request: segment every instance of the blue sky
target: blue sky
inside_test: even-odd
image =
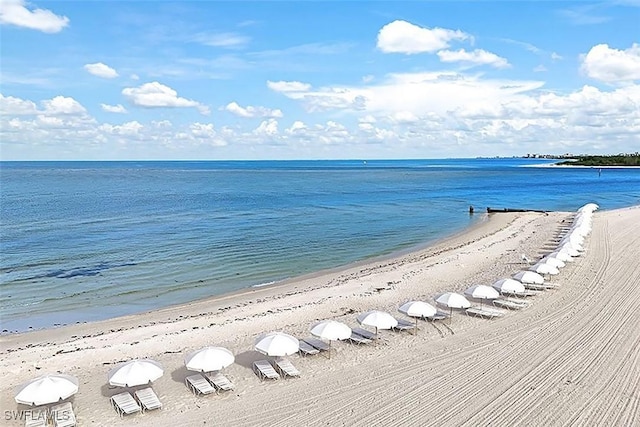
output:
[[[525,155],[529,153],[611,153],[640,151],[640,0],[602,1],[496,1],[257,1],[181,1],[48,1],[0,0],[0,159],[5,160],[261,159],[423,158]]]

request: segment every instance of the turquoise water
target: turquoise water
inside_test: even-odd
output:
[[[113,317],[176,304],[347,264],[429,243],[461,230],[480,218],[486,206],[571,211],[588,202],[597,202],[604,210],[640,204],[640,169],[598,169],[522,167],[549,161],[518,159],[457,159],[449,160],[363,161],[157,162],[0,162],[1,210],[0,318],[3,330],[16,331]],[[475,206],[477,215],[469,216],[469,205]]]

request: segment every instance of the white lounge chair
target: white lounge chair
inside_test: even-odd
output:
[[[331,350],[331,346],[325,342],[317,338],[311,337],[307,338],[306,337],[303,341],[316,349],[320,351],[329,351]]]
[[[112,396],[110,399],[111,404],[120,416],[128,415],[134,413],[142,411],[142,408],[129,392],[125,392]]]
[[[43,408],[44,409],[33,409],[25,412],[25,427],[44,427],[48,426],[49,415],[48,410]]]
[[[229,391],[234,389],[235,385],[224,375],[220,372],[212,372],[207,374],[207,377],[211,383],[216,387],[216,393],[219,391]]]
[[[185,383],[190,390],[196,395],[205,395],[217,392],[216,390],[207,379],[200,374],[195,374],[197,375],[192,375],[185,378]]]
[[[412,332],[417,330],[417,326],[416,326],[415,322],[411,322],[407,320],[400,318],[396,318],[396,319],[398,323],[393,329],[399,331],[408,331]]]
[[[501,317],[505,314],[503,311],[499,311],[494,309],[477,307],[472,307],[465,310],[467,315],[479,317],[491,319],[494,318]]]
[[[148,387],[143,389],[135,391],[134,395],[141,405],[143,409],[143,411],[147,410],[162,409],[162,404],[152,388]]]
[[[310,345],[310,344],[303,340],[299,340],[299,353],[304,356],[311,355],[315,355],[321,352],[320,351],[320,350]]]
[[[261,360],[253,362],[253,370],[261,380],[272,379],[276,380],[280,378],[280,376],[275,370],[271,364],[266,360]]]
[[[299,377],[300,373],[296,367],[287,359],[283,358],[278,358],[274,361],[276,370],[280,372],[283,377]]]
[[[509,299],[504,298],[500,298],[500,299],[493,300],[492,304],[498,307],[514,310],[517,310],[522,309],[528,306],[529,305],[526,301],[521,302],[517,302]]]
[[[55,427],[72,427],[76,426],[77,422],[72,406],[71,402],[66,402],[54,406],[50,408],[50,417]]]
[[[352,331],[352,333],[350,337],[349,336],[349,341],[355,344],[368,344],[372,342],[372,340],[365,338],[360,335],[359,335]]]
[[[424,317],[425,320],[431,321],[435,321],[444,320],[450,317],[449,313],[442,311],[438,310],[433,316]]]
[[[357,327],[353,328],[352,329],[352,333],[355,334],[359,335],[364,338],[366,338],[370,340],[374,340],[378,338],[378,336],[374,333],[365,329]]]

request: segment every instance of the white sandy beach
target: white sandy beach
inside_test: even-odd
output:
[[[520,257],[524,253],[534,260],[551,251],[558,232],[570,222],[572,213],[538,213],[496,214],[473,229],[421,251],[336,272],[328,272],[210,300],[112,320],[0,337],[0,376],[3,425],[21,425],[25,422],[10,420],[6,411],[28,409],[14,402],[14,389],[21,383],[44,373],[63,372],[80,378],[80,391],[71,399],[80,426],[232,425],[427,426],[640,426],[640,309],[640,207],[595,213],[592,232],[585,242],[585,254],[566,266],[551,281],[561,286],[529,299],[531,305],[523,310],[507,312],[501,319],[486,320],[455,313],[451,324],[420,322],[418,335],[383,330],[378,345],[358,346],[344,342],[333,344],[337,351],[331,358],[291,356],[302,377],[262,383],[250,368],[253,361],[264,357],[252,349],[255,338],[261,333],[278,330],[302,337],[308,336],[311,323],[330,317],[356,327],[356,313],[379,308],[402,318],[396,307],[409,299],[421,299],[433,303],[434,296],[445,291],[461,292],[473,284],[490,284],[526,268]],[[135,358],[152,358],[163,364],[166,374],[152,385],[163,403],[164,409],[120,418],[111,407],[108,398],[122,390],[107,385],[107,372],[120,362]],[[236,354],[236,363],[224,370],[237,386],[234,392],[195,398],[185,386],[184,354],[208,345],[226,346]]]

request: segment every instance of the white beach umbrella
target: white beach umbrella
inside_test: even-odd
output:
[[[450,322],[451,324],[453,310],[454,308],[459,309],[465,309],[470,307],[471,303],[462,295],[457,293],[451,292],[447,292],[437,297],[435,301],[439,304],[449,308],[450,310]]]
[[[437,313],[437,308],[430,304],[426,302],[420,301],[408,301],[399,307],[398,311],[410,317],[421,318],[425,318],[433,316]]]
[[[545,262],[539,262],[532,267],[531,266],[529,270],[535,272],[539,274],[548,275],[555,275],[559,273],[559,272],[558,268],[552,265]]]
[[[559,253],[560,252],[564,252],[568,254],[569,256],[573,257],[577,257],[581,255],[579,251],[577,251],[570,243],[566,243],[562,245],[558,248]]]
[[[557,268],[562,268],[566,266],[565,262],[557,258],[549,256],[545,257],[541,261],[553,266]]]
[[[491,286],[499,292],[505,294],[516,294],[525,292],[525,288],[523,284],[519,281],[512,279],[509,278],[505,279],[501,279],[496,282]]]
[[[258,337],[255,342],[255,350],[265,355],[278,357],[291,355],[299,351],[299,340],[294,336],[281,332],[273,332],[264,334]]]
[[[217,371],[227,367],[234,362],[235,358],[232,352],[226,348],[210,346],[190,353],[185,356],[184,360],[186,369],[193,371],[204,372],[208,372]]]
[[[595,203],[588,203],[578,209],[578,212],[593,212],[599,209],[599,205],[598,205]]]
[[[550,257],[556,258],[564,262],[571,262],[573,261],[573,257],[572,257],[568,254],[566,252],[562,252],[558,250],[557,250],[548,255]]]
[[[108,376],[109,384],[114,386],[127,387],[132,387],[147,384],[156,380],[164,374],[162,366],[156,361],[148,359],[135,359],[120,365],[109,371]]]
[[[68,398],[78,392],[78,379],[73,376],[62,374],[49,374],[41,376],[23,384],[18,387],[15,397],[16,402],[22,404],[36,406],[54,403]]]
[[[344,340],[349,338],[352,332],[351,328],[347,325],[341,322],[333,320],[324,320],[314,324],[310,330],[311,334],[321,339],[324,339],[329,341],[338,340]]]
[[[374,327],[376,330],[376,335],[379,329],[391,329],[397,326],[398,322],[392,315],[388,313],[383,311],[375,310],[359,314],[357,317],[358,322],[362,325]]]
[[[464,294],[469,297],[481,300],[481,305],[484,300],[490,300],[499,298],[499,292],[492,287],[485,285],[474,285],[469,288],[465,290]]]
[[[418,318],[426,318],[434,316],[437,312],[437,308],[430,304],[422,301],[409,301],[399,306],[398,311],[410,317],[415,317],[415,331],[417,335],[418,328],[417,326]]]
[[[513,276],[514,279],[518,280],[523,283],[534,284],[543,284],[544,280],[543,276],[533,271],[520,271]]]

